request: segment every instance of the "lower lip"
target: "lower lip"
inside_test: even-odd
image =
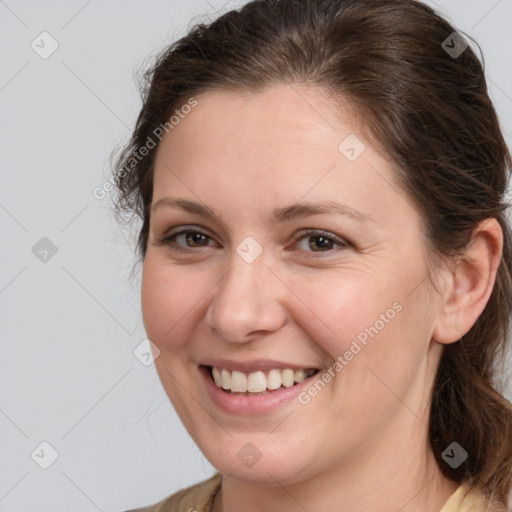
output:
[[[208,368],[201,366],[199,369],[204,381],[208,393],[213,402],[221,409],[226,412],[231,414],[246,415],[260,415],[273,412],[281,408],[286,404],[295,399],[304,387],[309,385],[316,375],[311,376],[302,382],[289,388],[281,388],[275,391],[260,395],[248,396],[231,394],[216,386],[211,376]]]

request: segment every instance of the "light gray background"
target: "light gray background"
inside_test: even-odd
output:
[[[0,221],[2,229],[0,280],[1,342],[0,351],[0,511],[18,512],[117,511],[153,503],[174,491],[210,476],[214,471],[186,433],[162,389],[153,365],[146,368],[132,353],[145,337],[140,312],[138,275],[131,281],[128,276],[134,259],[133,236],[119,230],[110,214],[111,202],[94,198],[93,189],[104,184],[109,177],[109,153],[129,135],[141,105],[133,78],[134,69],[169,42],[184,34],[188,26],[201,15],[216,16],[236,3],[208,0],[84,1],[42,1],[0,0],[0,158],[2,169],[0,185]],[[458,28],[475,37],[484,50],[491,93],[510,145],[512,129],[512,70],[510,63],[512,44],[512,0],[443,0],[436,3]],[[43,59],[30,46],[46,30],[60,46],[49,58]],[[43,263],[32,252],[33,246],[45,236],[58,248],[56,254]],[[44,463],[51,455],[47,448],[37,448],[45,440],[58,452],[58,459],[47,469],[42,469],[30,456]]]

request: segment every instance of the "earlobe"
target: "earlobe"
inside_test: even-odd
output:
[[[438,343],[447,344],[457,341],[470,330],[484,310],[491,295],[495,283],[497,271],[501,260],[503,245],[503,233],[501,227],[495,218],[483,220],[476,228],[465,252],[456,264],[454,269],[446,279],[444,293],[441,299],[439,313],[433,333],[432,339]]]

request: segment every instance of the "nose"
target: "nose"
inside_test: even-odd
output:
[[[286,323],[286,311],[284,305],[286,290],[285,286],[268,267],[263,255],[250,264],[235,254],[231,261],[231,267],[215,289],[214,295],[206,312],[206,319],[207,327],[216,333],[223,340],[234,343],[247,343],[257,336],[277,331]]]

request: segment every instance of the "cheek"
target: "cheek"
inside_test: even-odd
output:
[[[336,415],[349,411],[352,418],[372,410],[376,418],[394,411],[396,406],[400,404],[396,396],[404,397],[413,392],[413,383],[423,371],[429,345],[430,329],[428,305],[422,293],[411,294],[400,284],[383,288],[370,288],[371,282],[366,289],[354,287],[349,295],[339,297],[339,311],[337,324],[335,324],[335,310],[331,308],[331,319],[339,335],[336,342],[323,347],[333,357],[332,370],[336,376],[332,390],[334,394],[331,398]]]
[[[401,305],[397,299],[397,295],[388,284],[370,275],[365,279],[353,279],[343,276],[338,279],[330,277],[323,282],[318,280],[313,287],[310,282],[303,284],[303,289],[299,291],[300,296],[307,297],[307,309],[311,312],[304,310],[302,314],[295,315],[295,320],[305,322],[300,326],[306,332],[335,359],[348,351],[360,352],[355,342],[363,349],[379,333],[390,330],[390,325],[399,321]]]
[[[391,272],[384,278],[370,275],[366,278],[351,280],[347,278],[331,279],[330,282],[318,283],[313,287],[305,285],[302,294],[308,298],[308,305],[319,316],[314,322],[304,323],[300,326],[330,357],[330,364],[333,374],[338,375],[352,373],[351,382],[360,382],[359,376],[368,386],[375,385],[365,375],[371,369],[393,381],[396,373],[405,373],[410,367],[418,364],[418,360],[425,356],[429,335],[429,317],[428,306],[420,290],[412,294],[407,283],[415,279],[408,279],[402,271],[402,279],[393,279]],[[345,387],[347,376],[335,380],[336,384]],[[297,319],[305,319],[304,315],[295,315]],[[328,333],[319,337],[318,332]],[[322,291],[330,290],[327,294]]]
[[[141,304],[143,320],[147,335],[162,351],[176,350],[186,343],[187,337],[186,332],[195,309],[200,307],[200,302],[206,288],[201,285],[199,276],[182,271],[178,268],[167,265],[148,254],[144,263],[141,290]]]

